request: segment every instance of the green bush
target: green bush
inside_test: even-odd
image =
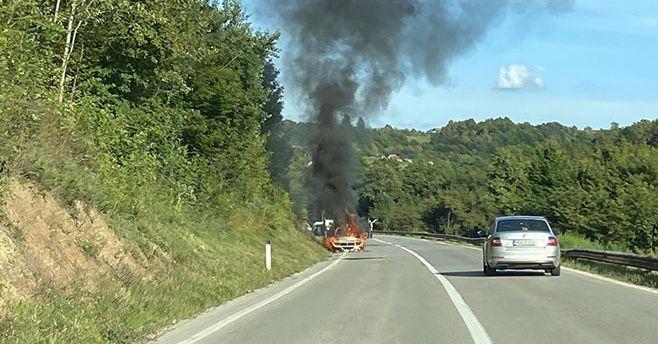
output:
[[[269,115],[264,106],[273,92],[262,80],[265,66],[275,53],[276,35],[253,31],[238,1],[109,1],[97,2],[86,11],[73,11],[73,2],[63,2],[57,21],[52,14],[52,4],[44,2],[9,0],[0,9],[0,186],[8,179],[29,180],[49,192],[64,206],[80,200],[104,214],[114,230],[135,257],[145,257],[150,279],[117,270],[99,289],[90,291],[73,286],[63,291],[43,282],[37,295],[12,305],[0,322],[0,342],[133,342],[164,326],[293,273],[325,257],[325,252],[305,235],[294,229],[292,207],[285,192],[273,185],[267,170],[266,132],[260,128]],[[68,28],[67,20],[72,14],[80,25],[66,70],[61,69]],[[271,240],[275,250],[272,272],[264,270],[262,253],[265,240]],[[77,244],[90,258],[98,255],[96,243],[78,240]],[[11,235],[18,241],[22,234],[17,232]]]

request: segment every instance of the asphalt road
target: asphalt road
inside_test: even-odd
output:
[[[407,238],[377,236],[381,241],[370,240],[366,252],[339,255],[300,274],[209,311],[198,318],[182,322],[158,339],[158,343],[472,343],[658,343],[658,294],[625,286],[563,270],[559,278],[532,271],[503,272],[496,276],[486,277],[481,274],[481,252],[472,249]]]

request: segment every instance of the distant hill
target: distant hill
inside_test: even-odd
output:
[[[477,156],[494,155],[498,149],[513,146],[533,146],[549,140],[565,143],[587,142],[596,132],[580,130],[574,127],[567,127],[557,123],[549,123],[538,125],[532,125],[528,123],[516,124],[508,118],[498,118],[477,122],[472,119],[461,121],[450,121],[446,126],[428,131],[423,131],[404,129],[397,129],[388,125],[382,128],[362,128],[351,126],[345,129],[353,133],[355,147],[361,157],[378,157],[396,154],[403,158],[415,159],[420,158],[431,158],[440,155],[470,154]],[[313,124],[296,122],[287,120],[283,122],[284,134],[291,146],[303,148],[309,148],[311,133],[316,129]]]
[[[563,232],[570,232],[604,244],[614,244],[641,251],[655,247],[658,243],[653,231],[658,224],[658,121],[645,120],[624,128],[614,126],[607,130],[578,129],[555,123],[536,125],[512,122],[508,117],[479,121],[469,120],[449,123],[443,127],[428,131],[398,129],[388,126],[381,128],[366,128],[362,126],[343,126],[350,132],[361,166],[359,177],[353,184],[358,197],[356,207],[361,215],[379,218],[382,228],[400,230],[424,230],[471,235],[479,229],[485,229],[495,215],[534,214],[546,216]],[[294,156],[287,170],[290,184],[289,191],[297,212],[303,215],[314,196],[309,167],[310,133],[317,129],[311,124],[286,121],[284,135],[294,148]]]

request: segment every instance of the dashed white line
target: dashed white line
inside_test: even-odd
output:
[[[463,298],[455,288],[437,269],[421,256],[415,252],[403,246],[384,241],[377,239],[373,239],[386,244],[396,246],[406,251],[414,256],[440,281],[463,320],[475,344],[491,344],[492,341],[485,329],[470,308]]]
[[[199,332],[193,336],[178,343],[180,344],[190,344],[195,343],[234,322],[242,317],[267,305],[288,294],[322,274],[328,271],[334,267],[344,258],[345,254],[344,254],[321,270],[301,280],[289,287],[274,295],[269,298],[262,301],[228,317]]]

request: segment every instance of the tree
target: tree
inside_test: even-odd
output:
[[[268,92],[266,101],[263,107],[264,115],[264,120],[262,126],[262,131],[266,133],[278,128],[283,118],[282,112],[283,108],[283,96],[284,88],[280,84],[278,80],[279,72],[271,59],[268,59],[264,66],[262,76],[262,85]]]
[[[360,115],[357,121],[356,127],[358,130],[362,132],[366,130],[366,125],[364,119]]]
[[[61,72],[59,80],[59,91],[58,99],[60,103],[64,100],[65,87],[68,67],[71,60],[71,57],[76,46],[76,39],[81,26],[87,23],[87,22],[93,15],[90,11],[96,0],[71,0],[69,4],[69,11],[66,29],[66,36],[63,51],[61,58]],[[60,1],[58,0],[56,4],[54,18],[53,19],[56,23],[59,10]]]
[[[522,151],[515,151],[508,149],[502,149],[494,158],[490,169],[488,173],[488,191],[493,196],[497,209],[498,215],[519,215],[523,209],[527,209],[526,200],[530,191],[530,186],[527,177],[527,172],[528,164],[523,159]]]
[[[261,131],[268,135],[266,148],[270,155],[268,165],[268,169],[275,183],[284,189],[290,192],[291,188],[288,173],[288,169],[293,158],[293,150],[292,146],[285,138],[282,126],[283,114],[282,116],[283,102],[283,88],[277,80],[279,73],[271,59],[265,62],[262,78],[262,85],[268,92],[267,99],[263,108],[265,119],[261,126]]]
[[[348,114],[343,114],[341,123],[342,127],[347,128],[352,128],[352,120],[350,115]]]
[[[360,215],[379,217],[383,227],[389,229],[427,230],[473,236],[476,230],[486,228],[496,215],[517,215],[524,214],[547,216],[558,233],[571,232],[616,249],[624,248],[641,252],[650,250],[657,239],[653,232],[656,227],[656,186],[658,179],[658,156],[655,145],[658,129],[658,121],[643,121],[619,130],[582,131],[555,123],[549,123],[536,126],[527,123],[515,124],[508,119],[495,119],[478,123],[474,121],[452,122],[442,129],[426,132],[396,129],[390,126],[379,129],[366,129],[371,139],[366,144],[357,138],[354,142],[364,166],[364,172],[360,179],[358,209]],[[303,132],[309,130],[309,124],[290,124],[289,132],[296,132],[295,143],[304,147]],[[354,132],[361,136],[361,131],[358,119]],[[387,159],[393,153],[397,158]]]

